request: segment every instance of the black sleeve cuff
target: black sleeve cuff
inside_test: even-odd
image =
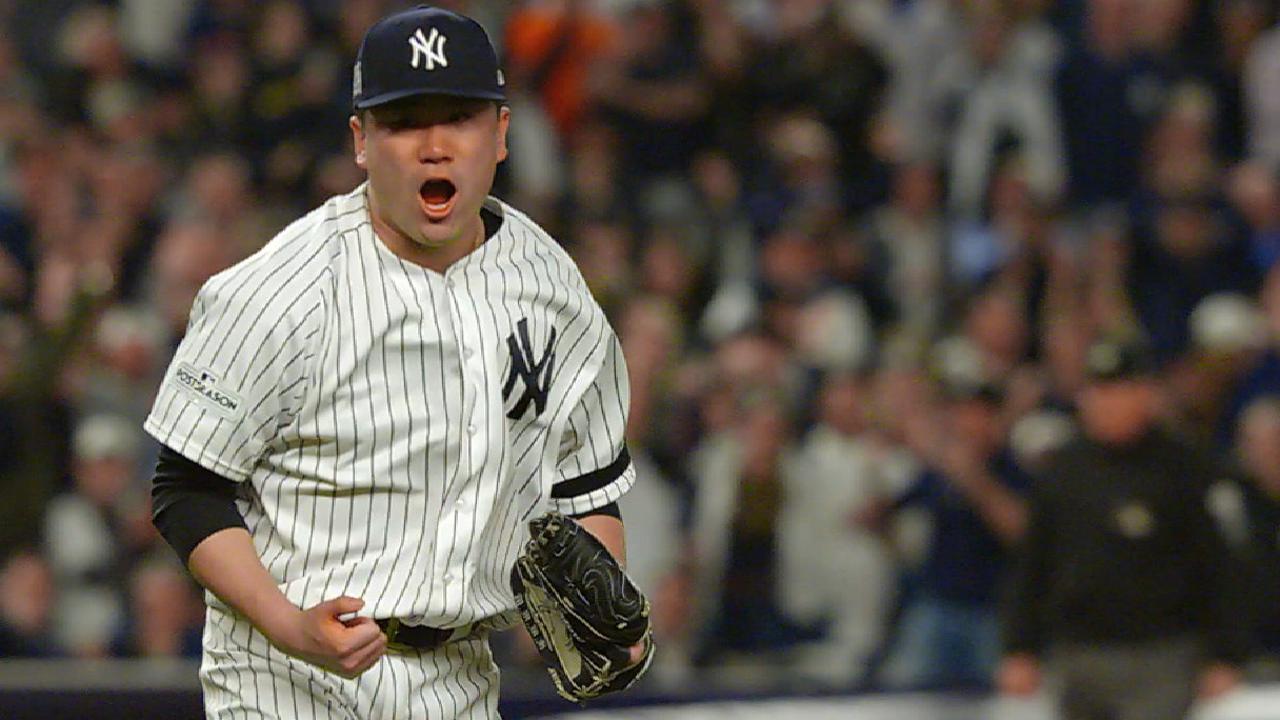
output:
[[[622,520],[619,504],[615,501],[601,507],[578,514],[571,515],[572,518],[579,520],[589,517],[596,516],[607,516]]]
[[[156,528],[177,553],[185,566],[196,546],[209,536],[223,529],[234,527],[248,528],[235,505],[236,482],[217,474],[186,458],[168,446],[161,446],[152,489],[152,520]]]
[[[609,465],[589,473],[557,483],[552,488],[551,496],[555,499],[564,499],[586,495],[594,491],[607,486],[622,475],[631,464],[631,460],[628,449],[624,447],[618,457]]]

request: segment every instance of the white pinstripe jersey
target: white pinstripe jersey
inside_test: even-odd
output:
[[[237,501],[262,561],[291,601],[303,608],[346,593],[365,600],[363,614],[446,628],[477,621],[514,608],[507,574],[527,534],[524,520],[551,507],[576,514],[613,502],[635,482],[623,441],[629,394],[621,347],[571,259],[544,231],[519,212],[491,197],[484,210],[502,223],[484,244],[441,274],[401,260],[374,236],[363,187],[330,201],[289,226],[254,256],[208,280],[193,306],[186,336],[175,354],[145,427],[155,438],[202,466],[241,483]]]

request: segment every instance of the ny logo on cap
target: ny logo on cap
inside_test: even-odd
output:
[[[411,66],[418,69],[420,65],[427,71],[434,70],[437,64],[442,67],[448,67],[448,61],[444,53],[444,47],[446,39],[437,29],[432,27],[429,35],[425,35],[420,27],[409,39],[409,44],[413,52],[411,60]]]

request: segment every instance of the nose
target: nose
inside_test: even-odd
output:
[[[421,129],[421,136],[418,153],[419,161],[424,164],[437,164],[450,162],[453,158],[452,144],[449,140],[448,128],[441,125],[433,125]]]

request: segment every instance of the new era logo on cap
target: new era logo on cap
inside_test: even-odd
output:
[[[411,96],[433,94],[503,101],[505,97],[502,76],[494,49],[486,32],[475,20],[443,9],[423,5],[385,17],[370,28],[362,41],[354,70],[353,103],[356,109],[363,109]]]

